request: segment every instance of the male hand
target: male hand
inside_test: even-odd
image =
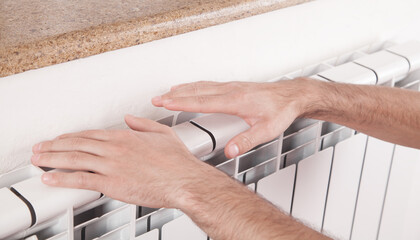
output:
[[[45,184],[62,187],[89,189],[103,193],[109,197],[133,204],[151,207],[161,207],[180,208],[188,195],[185,189],[204,178],[213,175],[222,176],[217,170],[195,158],[170,128],[148,119],[137,118],[132,116],[126,116],[125,121],[131,130],[92,130],[62,135],[53,140],[34,145],[32,161],[34,165],[54,168],[75,170],[67,174],[63,172],[46,173],[42,176],[42,180]]]
[[[318,81],[309,80],[302,78],[288,81],[283,81],[272,83],[257,83],[235,82],[224,83],[212,82],[199,82],[179,85],[171,88],[170,92],[152,99],[152,103],[156,106],[160,107],[164,107],[170,110],[207,113],[223,113],[235,115],[244,119],[252,128],[238,135],[229,141],[225,149],[225,155],[230,158],[242,154],[260,144],[271,140],[283,133],[292,122],[298,117],[305,112],[308,100],[307,96],[314,90],[308,86]]]

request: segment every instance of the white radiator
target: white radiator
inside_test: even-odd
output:
[[[239,180],[283,210],[317,230],[339,239],[420,239],[420,203],[420,151],[388,143],[365,135],[343,126],[332,123],[308,119],[298,119],[278,138],[234,159],[225,159],[222,149],[229,138],[247,127],[240,119],[222,115],[207,115],[197,118],[201,114],[179,113],[160,120],[164,124],[171,125],[193,153],[232,177]],[[43,170],[33,166],[27,166],[0,176],[0,238],[9,239],[139,239],[143,240],[200,239],[207,240],[208,236],[180,211],[173,209],[154,209],[130,205],[101,196],[97,193],[81,190],[57,189],[44,186],[40,183],[39,177]],[[320,80],[365,84],[377,84],[419,90],[420,84],[420,51],[420,43],[412,42],[394,47],[389,43],[364,48],[299,70],[273,80],[290,79],[301,76],[311,76]]]

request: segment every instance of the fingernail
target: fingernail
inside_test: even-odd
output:
[[[174,101],[171,99],[166,99],[162,101],[164,102],[163,103],[164,105],[172,103]]]
[[[44,173],[42,176],[42,181],[46,183],[51,183],[53,182],[52,175],[49,173]]]
[[[31,158],[32,163],[37,163],[39,159],[40,155],[38,154],[34,154]]]
[[[228,154],[229,152],[230,157],[236,157],[239,153],[239,149],[237,145],[235,144],[231,144],[228,149]]]
[[[152,98],[152,101],[155,102],[160,102],[161,100],[161,96],[156,96]]]

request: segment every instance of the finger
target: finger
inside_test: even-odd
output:
[[[225,83],[209,82],[194,82],[196,83],[191,83],[171,91],[161,96],[163,102],[166,98],[167,99],[178,97],[198,96],[199,95],[220,95],[226,93],[230,91],[230,89],[226,87],[224,87]]]
[[[176,97],[183,97],[201,95],[216,95],[228,92],[226,87],[222,87],[225,83],[214,82],[208,81],[199,81],[201,82],[196,82],[177,85],[172,87],[168,93],[152,98],[152,104],[158,107],[162,107],[165,100]]]
[[[233,158],[244,153],[261,144],[269,141],[273,139],[277,136],[275,131],[270,131],[273,130],[266,125],[267,124],[258,123],[246,131],[245,131],[231,139],[227,144],[225,148],[225,155],[229,158]]]
[[[48,153],[36,154],[32,156],[31,161],[33,165],[52,168],[90,171],[94,172],[105,173],[106,168],[104,162],[100,157],[85,153],[81,152],[61,152],[59,153]]]
[[[101,129],[99,130],[88,130],[79,132],[71,133],[64,134],[57,137],[56,139],[75,138],[84,138],[97,140],[102,141],[106,141],[110,139],[108,130]]]
[[[206,96],[201,96],[181,97],[177,98],[169,99],[169,101],[164,101],[163,105],[166,109],[176,111],[196,112],[207,113],[215,113],[213,112],[235,114],[240,106],[236,103],[234,105],[228,95],[204,95]]]
[[[191,86],[193,84],[197,84],[201,86],[205,86],[218,85],[220,84],[220,82],[210,81],[199,81],[197,82],[193,82],[181,84],[172,86],[170,90],[172,91],[181,89],[187,87]]]
[[[105,177],[97,174],[86,172],[77,171],[75,172],[48,172],[43,174],[41,178],[43,183],[52,186],[70,188],[84,189],[102,192],[101,189],[103,188]]]
[[[154,106],[159,107],[163,107],[162,99],[161,96],[156,96],[152,98],[151,101]]]
[[[104,156],[105,154],[109,152],[110,146],[108,143],[101,141],[83,138],[79,138],[70,138],[58,139],[50,141],[47,141],[34,145],[33,149],[33,153],[56,152],[67,152],[76,151],[88,153],[100,156]]]
[[[146,132],[166,132],[168,131],[168,127],[155,121],[149,119],[136,117],[131,115],[126,115],[125,117],[125,121],[126,123],[132,130]]]

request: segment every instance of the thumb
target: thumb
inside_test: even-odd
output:
[[[155,121],[149,119],[137,117],[129,114],[125,116],[125,121],[128,127],[132,129],[132,130],[144,132],[164,132],[167,127]]]
[[[276,137],[273,131],[269,131],[268,125],[261,123],[257,123],[259,124],[254,125],[249,129],[239,134],[233,138],[229,141],[225,148],[225,155],[229,158],[233,158],[246,152],[258,145],[271,140]]]

